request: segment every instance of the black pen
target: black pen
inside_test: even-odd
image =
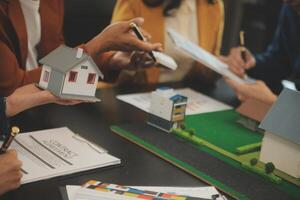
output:
[[[0,149],[0,155],[5,153],[9,147],[16,136],[20,131],[18,127],[12,127],[11,132],[11,133],[5,140]]]
[[[130,22],[130,27],[133,31],[139,40],[144,41],[146,41],[144,37],[136,24],[132,22],[131,24]],[[156,59],[152,51],[151,51],[148,53],[151,58],[152,58],[155,63],[156,61]]]

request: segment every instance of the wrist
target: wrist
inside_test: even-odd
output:
[[[101,36],[98,36],[97,39],[93,39],[86,43],[85,45],[86,49],[88,52],[92,57],[96,56],[106,51],[106,48],[105,48],[103,40]]]
[[[11,97],[8,97],[4,99],[5,114],[8,118],[9,117],[13,116],[12,111],[13,106],[12,105],[12,101]]]

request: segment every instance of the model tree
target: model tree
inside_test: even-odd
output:
[[[191,129],[187,132],[189,132],[190,136],[194,136],[196,132],[195,129]]]
[[[257,165],[258,161],[258,159],[256,158],[254,158],[250,160],[250,165],[253,166]]]
[[[275,169],[275,167],[273,163],[271,162],[269,162],[265,164],[265,171],[267,174],[271,174]]]
[[[180,124],[180,129],[185,130],[186,128],[185,124],[183,123]]]

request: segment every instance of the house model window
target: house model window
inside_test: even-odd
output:
[[[94,73],[89,73],[87,83],[90,84],[94,84],[95,82],[96,74]]]
[[[69,76],[69,82],[76,82],[78,72],[72,71],[70,71]]]
[[[43,81],[48,82],[49,80],[49,73],[50,75],[49,71],[45,70],[43,78]]]

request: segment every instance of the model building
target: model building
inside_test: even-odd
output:
[[[92,58],[83,52],[83,49],[77,48],[79,49],[71,48],[66,46],[62,45],[54,50],[45,57],[39,61],[43,64],[39,87],[48,90],[57,96],[66,99],[74,99],[92,101],[96,101],[100,100],[95,97],[96,88],[99,76],[103,79],[103,75],[94,62]]]
[[[160,88],[155,91],[151,93],[151,98],[150,113],[148,121],[149,124],[165,131],[170,132],[173,128],[177,128],[181,126],[180,125],[184,123],[185,114],[187,103],[187,97],[181,95],[176,93],[173,89],[169,88]]]
[[[263,139],[261,152],[260,156],[260,160],[265,163],[272,162],[276,168],[286,173],[295,178],[300,178],[300,112],[300,108],[299,104],[300,100],[300,93],[296,91],[285,89],[280,95],[276,103],[272,107],[270,111],[262,122],[263,123],[259,126],[266,131]]]

